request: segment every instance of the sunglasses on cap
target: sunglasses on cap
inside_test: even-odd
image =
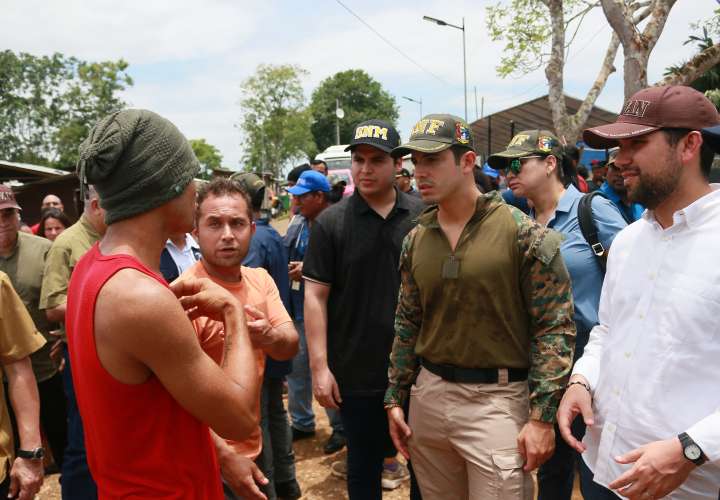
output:
[[[537,155],[527,156],[525,157],[512,159],[508,164],[507,169],[516,175],[520,174],[522,167],[522,162],[525,160],[536,158],[544,159],[547,156]]]

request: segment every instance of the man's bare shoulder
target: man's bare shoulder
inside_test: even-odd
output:
[[[171,290],[154,278],[136,269],[128,268],[119,271],[106,282],[98,296],[96,313],[108,313],[116,321],[130,320],[135,321],[146,319],[160,321],[164,315],[175,313],[183,313],[182,308]],[[107,307],[107,311],[102,310]]]

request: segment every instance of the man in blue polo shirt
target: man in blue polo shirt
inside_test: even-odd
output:
[[[308,243],[311,225],[315,219],[330,203],[327,196],[331,188],[326,176],[316,170],[307,170],[302,172],[288,192],[293,195],[293,203],[300,211],[288,228],[285,238],[285,244],[288,250],[289,260],[287,271],[291,279],[290,292],[290,305],[288,309],[300,338],[299,351],[293,361],[293,371],[288,377],[288,409],[292,418],[293,441],[315,436],[315,417],[312,407],[312,380],[309,366],[307,344],[304,326],[304,283],[302,277],[303,261]],[[330,408],[325,409],[332,429],[332,435],[322,448],[327,455],[336,452],[346,446],[341,418],[338,411]]]
[[[616,148],[610,155],[607,165],[606,181],[597,189],[607,198],[615,204],[628,224],[634,222],[640,218],[645,209],[641,204],[628,201],[627,192],[620,169],[615,164],[615,160],[618,151]]]

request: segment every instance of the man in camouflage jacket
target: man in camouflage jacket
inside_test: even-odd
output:
[[[393,150],[393,156],[412,155],[417,183],[424,201],[433,204],[419,217],[418,226],[406,236],[400,258],[401,284],[385,402],[393,440],[400,451],[412,458],[424,500],[456,498],[484,499],[488,498],[533,499],[532,471],[551,456],[554,448],[554,416],[571,368],[575,337],[570,281],[559,251],[560,235],[533,222],[521,212],[505,204],[497,193],[482,195],[475,187],[472,176],[476,157],[467,123],[451,115],[429,115],[415,125],[409,142]],[[410,394],[409,420],[406,425],[402,408]]]

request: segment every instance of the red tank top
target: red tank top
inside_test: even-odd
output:
[[[96,243],[78,263],[72,274],[67,299],[66,325],[73,381],[84,429],[88,463],[101,499],[128,499],[151,498],[176,499],[223,499],[220,474],[208,427],[180,406],[154,375],[142,384],[127,384],[120,382],[104,369],[97,355],[94,331],[94,312],[97,296],[104,285],[119,269],[132,268],[154,278],[165,286],[165,281],[133,257],[126,255],[102,256]]]

